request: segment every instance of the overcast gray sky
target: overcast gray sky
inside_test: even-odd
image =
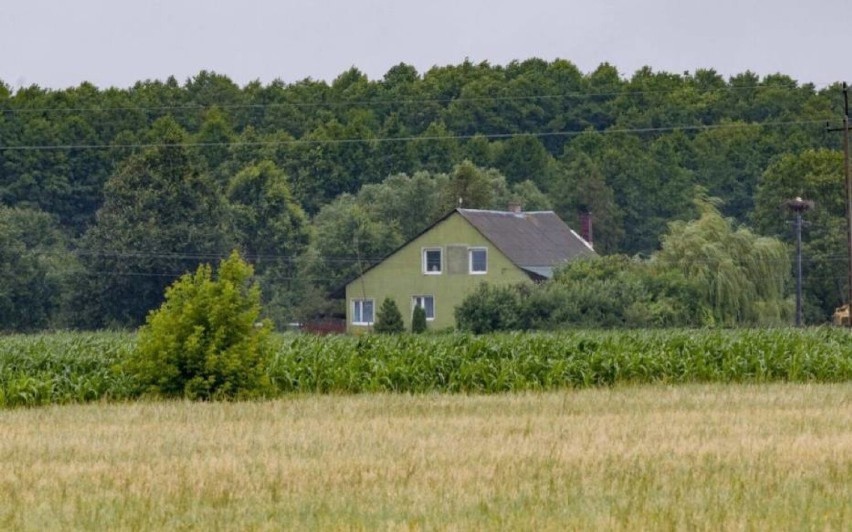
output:
[[[852,44],[852,2],[848,0],[520,0],[332,0],[298,1],[279,0],[2,0],[0,15],[0,80],[15,88],[32,84],[59,89],[89,81],[100,87],[127,87],[142,79],[163,79],[173,74],[180,82],[206,68],[228,76],[240,85],[256,79],[266,83],[278,78],[290,83],[307,77],[330,80],[353,65],[375,80],[392,66],[401,62],[414,65],[421,73],[434,65],[457,64],[466,58],[498,64],[532,57],[569,59],[587,73],[604,61],[614,65],[627,77],[645,64],[658,71],[682,72],[711,67],[726,76],[749,70],[762,75],[780,72],[821,87],[836,81],[852,81],[849,54]]]

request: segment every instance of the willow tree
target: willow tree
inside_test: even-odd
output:
[[[661,250],[656,253],[655,259],[662,266],[673,267],[682,271],[687,278],[696,281],[702,288],[707,323],[726,326],[782,323],[791,316],[791,303],[785,297],[785,288],[790,278],[790,264],[787,250],[783,243],[774,238],[758,236],[745,227],[735,227],[732,221],[723,217],[711,200],[703,198],[696,201],[700,214],[699,219],[687,222],[681,221],[670,223],[668,233],[663,236]]]

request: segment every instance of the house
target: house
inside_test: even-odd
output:
[[[553,211],[521,212],[518,208],[508,211],[476,210],[459,208],[450,212],[384,259],[345,286],[347,332],[356,333],[369,331],[379,307],[386,297],[394,299],[409,329],[414,306],[424,307],[429,328],[438,330],[455,326],[454,309],[482,282],[493,284],[513,284],[551,279],[555,268],[573,259],[596,254],[591,245],[572,230]]]

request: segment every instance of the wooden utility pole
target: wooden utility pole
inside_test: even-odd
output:
[[[844,139],[844,173],[846,196],[847,247],[849,260],[847,274],[847,304],[852,312],[852,181],[850,181],[849,156],[849,114],[848,87],[845,81],[843,85],[844,109],[843,124],[842,128],[828,128],[827,131],[843,131]],[[852,327],[852,319],[849,319],[849,326]]]

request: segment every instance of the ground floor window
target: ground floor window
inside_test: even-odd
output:
[[[374,321],[374,300],[370,299],[355,299],[353,302],[352,323],[355,325],[372,325]]]
[[[434,320],[435,316],[434,297],[430,295],[424,295],[420,296],[413,296],[412,301],[412,312],[415,307],[419,307],[424,309],[427,320]]]

